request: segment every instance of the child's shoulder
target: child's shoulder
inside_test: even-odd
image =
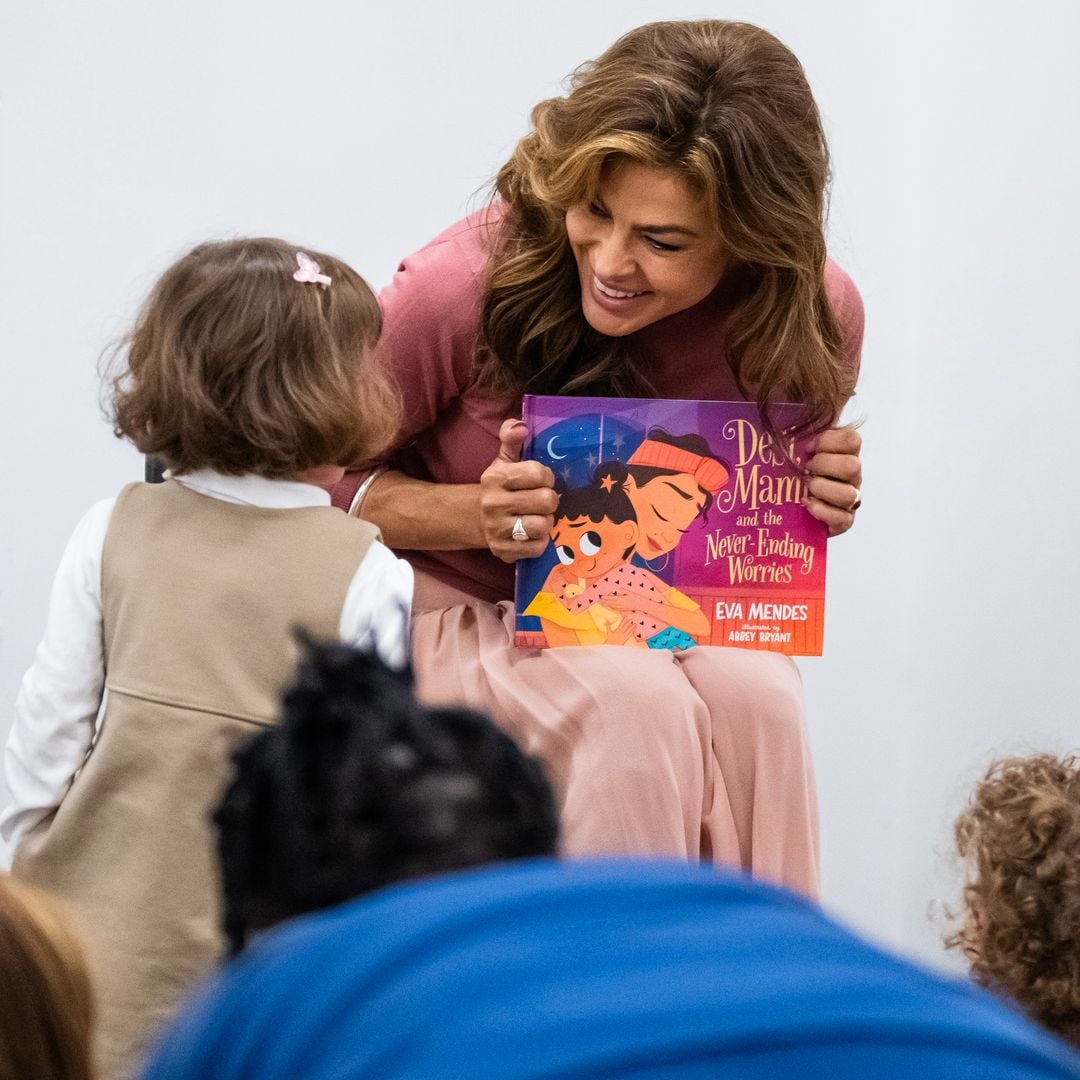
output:
[[[398,560],[382,543],[380,530],[369,521],[348,514],[332,506],[307,507],[307,513],[278,515],[270,526],[281,528],[284,533],[301,542],[306,553],[311,559],[360,564],[364,563],[373,569]]]
[[[102,545],[114,512],[116,505],[123,492],[117,495],[101,499],[90,506],[83,514],[73,529],[69,544],[80,543],[86,546],[93,546],[96,538],[98,549]]]
[[[58,588],[70,595],[98,595],[101,565],[107,536],[117,500],[115,496],[96,501],[80,518],[74,527],[67,541],[54,578],[54,596]]]

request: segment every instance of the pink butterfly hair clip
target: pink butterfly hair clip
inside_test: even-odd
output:
[[[327,286],[331,286],[332,280],[329,276],[322,273],[319,264],[304,252],[297,251],[296,256],[298,268],[292,275],[295,280],[302,283],[317,283]]]

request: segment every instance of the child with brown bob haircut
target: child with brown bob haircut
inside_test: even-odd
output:
[[[963,949],[975,981],[1012,999],[1036,1021],[1080,1049],[1080,755],[1041,755],[1005,759],[992,765],[954,826],[958,852],[968,862],[969,876],[964,891],[964,923],[946,944]]]
[[[280,693],[296,665],[298,627],[317,637],[373,647],[392,664],[405,663],[412,570],[383,547],[373,526],[332,508],[327,490],[342,474],[341,464],[378,455],[396,424],[398,405],[376,359],[381,316],[373,293],[356,273],[337,259],[273,239],[243,239],[200,245],[165,272],[150,294],[120,355],[127,363],[111,382],[114,428],[143,452],[162,456],[171,472],[163,485],[133,484],[91,509],[75,529],[56,576],[45,635],[20,691],[4,764],[12,803],[0,822],[0,832],[15,849],[13,872],[67,900],[86,941],[101,1012],[97,1057],[101,1074],[111,1078],[129,1075],[155,1031],[221,951],[211,811],[227,781],[231,752],[277,718]]]

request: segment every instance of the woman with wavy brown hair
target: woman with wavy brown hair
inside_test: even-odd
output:
[[[90,980],[81,948],[62,911],[48,895],[18,882],[0,874],[0,1080],[90,1080],[90,1047],[93,1004]]]
[[[992,765],[954,825],[957,850],[968,866],[962,925],[946,942],[964,953],[975,981],[1017,1002],[1035,1020],[1080,1049],[1080,755],[1040,755],[1004,759]]]
[[[376,470],[357,470],[335,492],[335,501],[373,521],[417,571],[414,648],[420,691],[432,703],[464,702],[491,714],[547,766],[561,799],[564,845],[569,853],[644,853],[715,859],[813,894],[817,888],[816,801],[804,729],[800,676],[789,658],[705,646],[678,653],[581,647],[531,652],[512,648],[513,563],[545,548],[556,504],[552,472],[537,462],[520,462],[522,393],[754,400],[774,430],[770,404],[791,399],[806,404],[805,429],[817,432],[817,452],[809,462],[809,510],[836,534],[849,529],[860,501],[859,437],[852,429],[831,427],[854,388],[862,340],[862,302],[848,277],[826,257],[824,225],[828,156],[816,106],[798,59],[770,33],[746,24],[710,21],[653,23],[630,32],[572,77],[569,93],[536,106],[531,130],[498,175],[493,202],[406,259],[382,296],[385,353],[407,406],[395,453]]]

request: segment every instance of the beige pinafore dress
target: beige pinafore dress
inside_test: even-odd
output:
[[[299,626],[322,639],[338,639],[341,608],[353,577],[377,530],[330,507],[275,509],[227,503],[169,481],[160,485],[133,484],[117,498],[104,545],[101,582],[106,680],[105,707],[94,746],[57,811],[25,839],[15,855],[13,873],[62,897],[73,911],[88,952],[98,1007],[96,1057],[102,1080],[131,1076],[161,1025],[170,1018],[193,985],[210,972],[221,952],[216,840],[210,818],[229,776],[231,754],[261,729],[278,721],[280,694],[292,678],[298,652],[293,630]]]

